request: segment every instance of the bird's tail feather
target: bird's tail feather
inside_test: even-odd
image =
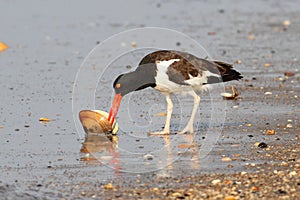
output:
[[[243,77],[240,73],[233,69],[233,66],[230,64],[219,61],[213,61],[214,65],[215,64],[219,71],[223,82],[227,82],[233,80],[238,80],[243,78]]]

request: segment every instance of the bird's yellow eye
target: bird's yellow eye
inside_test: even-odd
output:
[[[119,84],[118,82],[115,86],[115,88],[120,88],[121,86],[120,82]]]

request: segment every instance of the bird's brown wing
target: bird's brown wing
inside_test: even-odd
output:
[[[185,81],[191,79],[191,77],[197,77],[198,75],[202,76],[204,71],[208,71],[214,75],[218,75],[222,77],[222,79],[215,76],[207,77],[207,84],[215,83],[224,81],[224,82],[232,80],[237,80],[242,78],[241,74],[233,69],[233,65],[219,61],[211,61],[197,57],[189,53],[185,52],[177,51],[161,50],[149,54],[142,59],[139,65],[150,63],[154,63],[157,61],[165,61],[173,59],[179,59],[179,61],[172,63],[168,68],[167,73],[169,77],[169,80],[174,82],[178,84],[182,84],[186,85]]]

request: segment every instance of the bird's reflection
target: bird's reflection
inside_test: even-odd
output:
[[[165,151],[166,158],[165,162],[166,168],[161,168],[160,175],[166,176],[173,172],[179,170],[176,168],[180,168],[181,164],[174,163],[178,160],[185,160],[184,165],[189,164],[191,168],[191,169],[196,170],[200,168],[199,163],[200,165],[199,158],[199,147],[200,149],[198,142],[196,141],[195,134],[179,134],[173,137],[177,137],[177,141],[174,141],[172,137],[174,135],[167,135],[159,136],[163,138],[165,144],[165,148],[166,152]]]
[[[164,146],[163,151],[160,151],[159,155],[154,155],[154,163],[153,164],[157,166],[157,169],[161,169],[159,174],[163,176],[170,175],[176,173],[180,168],[189,164],[191,169],[195,170],[199,169],[200,165],[199,158],[199,150],[200,148],[194,134],[178,134],[176,135],[166,135],[158,137],[163,141]],[[124,162],[126,156],[128,152],[123,151],[119,152],[118,145],[119,140],[118,136],[114,135],[102,134],[92,134],[87,134],[80,150],[83,154],[80,161],[83,161],[90,165],[99,165],[99,163],[106,165],[113,169],[116,175],[120,175],[121,169],[126,170],[128,163]],[[181,162],[176,163],[177,159]],[[157,161],[156,158],[160,158]],[[143,161],[140,162],[143,164]],[[125,138],[121,138],[121,140]]]
[[[119,163],[118,142],[118,138],[116,135],[98,134],[94,134],[88,133],[90,134],[87,134],[81,148],[80,152],[84,153],[84,157],[81,157],[81,161],[85,161],[89,164],[94,164],[98,163],[98,161],[103,164],[107,164],[114,167],[115,171],[120,169]]]

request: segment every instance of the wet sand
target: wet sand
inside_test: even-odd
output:
[[[105,5],[96,2],[86,5],[82,2],[76,0],[70,9],[65,10],[66,3],[52,2],[42,4],[35,1],[21,3],[1,2],[0,7],[5,9],[0,15],[1,32],[0,39],[8,45],[9,49],[0,53],[0,89],[2,94],[0,104],[0,135],[1,174],[0,179],[0,199],[139,199],[256,199],[300,199],[300,193],[300,126],[300,79],[299,42],[300,20],[298,16],[300,5],[297,1],[265,1],[245,2],[233,1],[229,3],[214,1],[205,2],[189,1],[185,3],[179,2],[155,2],[137,3],[125,11],[122,6],[116,8],[113,3]],[[128,163],[134,166],[133,171],[156,165],[156,159],[133,163],[137,160],[122,153],[114,158],[118,162],[104,165],[81,151],[83,141],[77,132],[73,121],[72,106],[72,90],[77,71],[84,58],[97,43],[118,32],[143,26],[159,26],[174,29],[189,35],[204,46],[213,58],[233,63],[244,76],[242,81],[226,84],[226,86],[234,85],[240,93],[238,100],[227,100],[225,123],[220,136],[212,151],[204,158],[199,158],[198,149],[204,144],[206,135],[202,135],[206,125],[205,110],[207,102],[200,104],[203,120],[199,125],[197,141],[193,147],[189,148],[184,144],[170,155],[174,156],[178,159],[157,171],[145,173],[130,173],[122,172]],[[120,133],[118,142],[120,147],[146,153],[150,145],[141,145],[141,140],[131,139]],[[155,145],[163,145],[167,138],[158,137],[151,140],[156,141]],[[39,123],[41,116],[53,119],[48,123]],[[164,118],[157,118],[156,128],[163,126]],[[108,109],[109,101],[105,101],[100,109]],[[149,90],[155,99],[162,97],[153,91]],[[173,130],[178,129],[175,112]],[[137,118],[143,125],[144,119],[139,113]],[[170,135],[171,140],[180,136]],[[164,101],[156,100],[164,106]],[[136,135],[135,130],[131,130],[131,134]],[[283,75],[288,71],[294,74]],[[100,158],[111,159],[105,155]],[[186,100],[189,105],[193,100]]]

